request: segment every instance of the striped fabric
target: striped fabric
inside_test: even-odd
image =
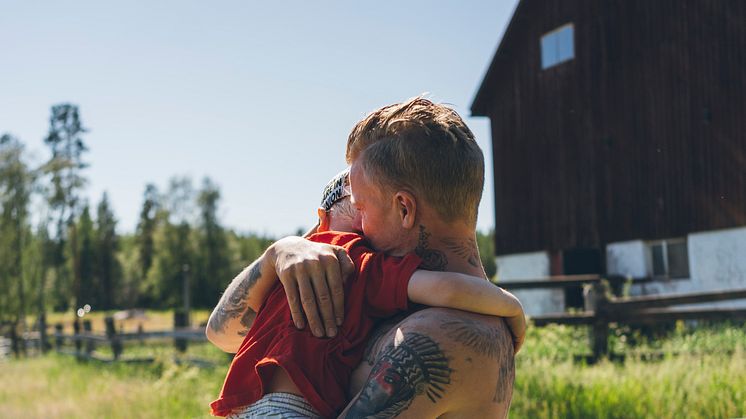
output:
[[[261,399],[250,405],[235,410],[225,419],[250,419],[261,418],[294,419],[319,418],[321,417],[308,402],[303,397],[288,393],[282,393],[278,392],[265,394]]]

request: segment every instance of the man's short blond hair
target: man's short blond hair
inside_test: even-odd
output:
[[[385,190],[408,190],[418,199],[423,199],[434,208],[446,222],[462,220],[475,226],[484,183],[484,156],[471,131],[457,113],[450,108],[423,98],[418,97],[399,104],[389,105],[375,111],[355,125],[348,139],[346,157],[348,164],[360,160],[365,173]]]

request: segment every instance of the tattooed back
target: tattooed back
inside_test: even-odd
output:
[[[389,325],[370,341],[365,362],[353,373],[351,387],[351,394],[360,394],[345,413],[350,417],[422,417],[424,413],[445,418],[478,417],[506,417],[510,406],[515,375],[514,356],[511,335],[502,318],[481,315],[451,309],[429,308],[411,315],[394,326]]]

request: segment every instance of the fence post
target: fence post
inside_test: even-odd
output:
[[[144,332],[144,330],[142,322],[141,322],[139,323],[138,324],[137,331],[139,339],[140,345],[144,345],[145,343],[145,341],[143,337],[142,336]]]
[[[12,323],[10,330],[11,348],[16,358],[20,358],[20,338],[17,332],[17,325]]]
[[[38,318],[38,322],[40,342],[40,350],[42,354],[46,353],[50,347],[48,342],[47,329],[46,317],[45,313],[41,313]]]
[[[83,320],[83,328],[87,336],[86,343],[86,355],[91,355],[95,347],[95,343],[92,338],[92,326],[90,320]]]
[[[174,332],[178,329],[187,327],[188,317],[188,313],[180,310],[174,310]],[[181,352],[185,352],[187,350],[188,344],[186,339],[180,339],[174,339],[174,344],[177,350]]]
[[[63,342],[63,326],[60,322],[55,325],[55,343],[56,351],[59,352],[62,350]]]
[[[81,328],[80,321],[76,318],[73,323],[73,330],[75,346],[76,356],[80,358],[82,345],[82,340],[79,339],[80,337]]]
[[[598,360],[602,356],[608,355],[609,318],[609,286],[607,281],[600,281],[594,285],[593,290],[595,305],[594,317],[595,317],[592,327],[592,348],[594,360]]]
[[[117,335],[115,325],[114,318],[110,316],[105,317],[106,335],[110,342],[114,360],[118,360],[122,352],[122,345],[121,341]]]

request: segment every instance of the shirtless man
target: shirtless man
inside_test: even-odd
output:
[[[353,201],[361,213],[359,228],[377,250],[401,256],[414,250],[422,259],[426,269],[458,272],[485,278],[475,238],[477,211],[484,183],[483,155],[469,129],[453,110],[420,98],[378,109],[356,125],[349,137],[346,156],[350,164]],[[369,343],[366,359],[353,374],[350,395],[352,399],[341,417],[506,417],[509,408],[514,380],[514,350],[523,342],[520,335],[515,343],[503,319],[454,310],[429,308],[416,312],[392,327],[381,327]],[[333,246],[289,238],[277,242],[265,255],[274,259],[278,276],[284,287],[297,327],[305,327],[306,322],[316,336],[333,336],[341,322],[344,300],[341,283],[350,263],[345,254]],[[210,317],[207,336],[225,351],[238,347],[254,316],[244,301],[256,279],[250,268],[232,282]]]

